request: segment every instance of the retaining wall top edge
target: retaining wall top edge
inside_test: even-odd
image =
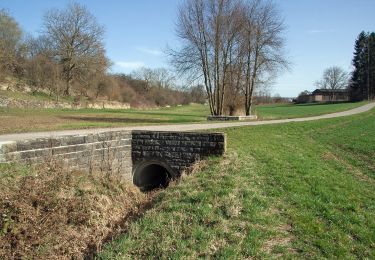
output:
[[[16,143],[16,141],[0,141],[0,147],[4,145],[6,145]]]
[[[197,131],[169,131],[167,130],[163,131],[145,130],[132,130],[131,133],[136,133],[134,134],[143,133],[154,133],[169,134],[167,133],[176,134],[202,134],[219,135],[225,135],[225,132],[215,132]]]
[[[76,134],[69,134],[53,135],[42,137],[34,137],[26,138],[18,140],[12,141],[8,141],[0,142],[0,146],[4,144],[15,143],[27,141],[37,141],[46,140],[57,139],[66,138],[79,137],[83,137],[97,135],[104,134],[123,133],[131,134],[133,132],[130,130],[119,130],[113,131],[109,130],[107,131],[98,132],[94,133]]]

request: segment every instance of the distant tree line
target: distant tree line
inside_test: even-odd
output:
[[[68,97],[74,96],[89,99],[101,99],[116,100],[130,103],[134,106],[160,106],[182,104],[193,102],[205,103],[205,94],[201,86],[197,86],[187,89],[177,88],[173,74],[165,68],[156,69],[142,68],[136,71],[131,75],[110,75],[108,71],[112,62],[107,58],[104,46],[104,27],[98,23],[97,19],[83,6],[73,2],[67,8],[50,10],[43,16],[43,33],[37,36],[26,35],[15,20],[4,10],[0,10],[0,82],[10,79],[25,83],[34,92],[42,92],[47,93],[59,100],[61,96]]]
[[[359,35],[355,42],[355,46],[354,55],[352,62],[354,67],[354,71],[352,72],[350,88],[351,98],[353,100],[370,100],[375,98],[375,32],[367,32],[362,31]]]

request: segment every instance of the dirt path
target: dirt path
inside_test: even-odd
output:
[[[195,124],[185,124],[163,125],[139,126],[120,127],[112,128],[104,128],[88,129],[42,132],[37,132],[13,134],[0,135],[0,143],[3,142],[14,141],[27,139],[42,138],[67,135],[75,135],[95,133],[110,131],[133,130],[141,130],[164,131],[189,131],[213,129],[226,128],[230,127],[259,125],[272,124],[276,124],[292,122],[300,122],[339,117],[357,114],[368,111],[375,107],[375,103],[370,103],[363,106],[345,111],[322,115],[302,118],[271,120],[258,121],[213,123]]]

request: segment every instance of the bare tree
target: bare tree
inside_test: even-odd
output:
[[[326,68],[323,73],[322,79],[314,83],[319,88],[332,90],[331,95],[331,100],[334,100],[335,96],[335,91],[347,88],[349,84],[349,73],[346,72],[341,68],[337,66]]]
[[[266,2],[258,0],[246,2],[243,12],[244,23],[243,21],[242,41],[245,58],[244,84],[245,104],[245,111],[246,115],[250,115],[252,106],[253,93],[257,86],[269,81],[275,77],[275,73],[280,69],[288,67],[288,63],[284,55],[284,48],[285,42],[283,35],[285,27],[275,6],[271,1]]]
[[[165,68],[156,68],[158,69],[154,69],[154,78],[155,82],[159,87],[168,88],[173,88],[175,85],[175,74],[174,76],[172,72]]]
[[[17,54],[22,35],[22,32],[17,22],[4,10],[0,10],[0,76],[4,76],[4,74],[13,72],[17,64]]]
[[[323,73],[322,79],[316,82],[315,84],[318,88],[325,89],[336,90],[340,89],[344,89],[348,87],[349,79],[349,74],[346,72],[341,68],[337,66],[326,68]]]
[[[27,48],[26,56],[27,58],[24,63],[26,79],[33,91],[48,91],[51,96],[55,94],[58,102],[60,93],[62,83],[60,79],[60,75],[61,73],[59,64],[53,60],[53,51],[50,46],[50,43],[47,38],[43,36],[35,37],[30,35],[26,37],[25,43]]]
[[[47,90],[51,96],[55,93],[58,101],[59,97],[59,85],[60,87],[59,73],[60,73],[58,64],[55,63],[45,55],[40,54],[34,56],[26,61],[25,67],[26,69],[26,74],[30,87],[32,87],[33,92],[41,90]]]
[[[223,113],[225,93],[228,71],[233,57],[231,54],[235,46],[235,40],[240,28],[240,23],[238,22],[239,14],[241,8],[240,1],[232,0],[187,0],[180,6],[178,15],[177,34],[183,44],[182,48],[177,51],[170,51],[173,63],[177,68],[180,73],[188,73],[193,77],[202,79],[207,92],[210,107],[212,115],[220,115]]]
[[[153,83],[153,77],[154,77],[153,73],[154,73],[152,69],[150,68],[142,67],[132,72],[132,77],[136,79],[141,80],[145,82],[144,91],[144,92],[148,92],[150,89]]]
[[[170,51],[172,62],[181,74],[186,73],[203,81],[208,95],[209,104],[213,115],[222,115],[225,103],[233,107],[233,103],[243,99],[246,115],[250,114],[254,89],[259,82],[264,82],[268,77],[273,76],[279,69],[287,66],[287,62],[284,57],[283,50],[285,42],[283,37],[284,27],[283,23],[274,4],[269,1],[254,0],[250,1],[232,0],[186,0],[179,10],[177,28],[177,34],[182,42],[182,48],[177,51]],[[242,99],[237,98],[239,94],[244,95]]]
[[[175,84],[175,76],[170,71],[165,68],[159,68],[153,69],[144,67],[140,67],[142,68],[137,69],[132,72],[132,77],[136,79],[145,81],[146,85],[145,93],[146,92],[148,92],[152,86],[154,86],[166,88],[173,88]]]
[[[104,30],[102,26],[98,24],[95,17],[83,6],[73,3],[63,10],[52,10],[47,13],[44,18],[44,25],[46,30],[46,34],[52,44],[56,60],[61,64],[63,76],[65,83],[64,95],[70,95],[71,89],[71,82],[79,77],[79,73],[84,73],[89,66],[98,59],[102,59],[104,55],[104,48],[103,39]]]

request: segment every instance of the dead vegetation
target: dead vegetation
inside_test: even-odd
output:
[[[76,171],[69,174],[56,164],[32,169],[14,165],[0,166],[0,189],[0,258],[5,259],[65,259],[90,257],[101,248],[102,243],[112,237],[125,228],[127,220],[139,214],[148,203],[152,195],[142,194],[137,188],[121,179],[118,175],[87,174]]]
[[[15,164],[5,165],[0,165],[0,259],[92,259],[105,243],[111,240],[121,233],[125,232],[133,221],[143,215],[153,204],[153,200],[158,193],[158,189],[144,194],[128,180],[124,180],[119,174],[110,167],[96,171],[91,170],[87,172],[65,170],[61,163],[51,158],[46,163],[32,168]],[[184,176],[190,175],[207,167],[207,162],[199,161],[184,172]],[[113,160],[109,157],[102,160],[105,164]],[[173,181],[172,185],[178,184],[183,178]]]

